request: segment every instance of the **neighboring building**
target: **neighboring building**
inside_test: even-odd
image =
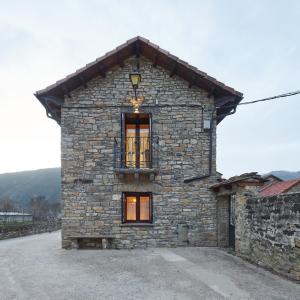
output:
[[[64,214],[62,222],[62,246],[66,248],[87,246],[121,248],[156,246],[178,246],[182,245],[203,246],[217,246],[217,202],[214,192],[208,188],[221,177],[216,172],[216,127],[227,115],[235,112],[235,108],[242,98],[242,94],[193,67],[143,38],[136,37],[56,83],[36,93],[36,96],[46,109],[47,116],[57,121],[61,126],[62,180],[62,198],[64,206]],[[128,74],[142,76],[137,99],[133,98],[133,92]],[[135,114],[130,102],[134,104]]]
[[[254,191],[256,194],[258,190],[267,181],[255,172],[245,173],[238,176],[234,176],[226,180],[214,184],[210,187],[215,193],[217,201],[217,227],[218,246],[236,248],[236,242],[239,243],[241,233],[246,217],[243,213],[247,197],[244,196],[250,191]]]
[[[268,186],[273,184],[274,183],[280,182],[284,181],[280,178],[272,174],[267,174],[269,175],[265,175],[261,177],[267,181],[265,182],[263,187],[262,188],[262,189]]]
[[[217,181],[220,182],[225,180],[226,179],[222,178],[223,174],[217,171],[216,174]]]
[[[274,194],[270,197],[265,197],[258,194],[260,187],[264,185],[266,179],[254,172],[232,177],[227,180],[214,184],[211,188],[215,193],[217,198],[218,228],[218,245],[224,247],[230,247],[235,249],[235,254],[258,265],[274,271],[289,278],[300,280],[300,274],[299,270],[300,260],[300,201],[299,184],[291,187],[290,191],[297,186],[298,192],[283,194]],[[273,185],[281,185],[285,182],[280,182]],[[281,189],[282,193],[287,189]]]
[[[0,223],[4,222],[7,223],[28,222],[30,222],[33,220],[31,214],[15,212],[0,212]]]
[[[300,190],[300,178],[298,179],[283,181],[275,182],[261,189],[259,193],[260,196],[270,196],[277,195],[285,193],[299,192]]]

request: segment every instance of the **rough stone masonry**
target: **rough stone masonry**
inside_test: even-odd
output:
[[[239,230],[237,235],[236,248],[237,254],[260,265],[268,268],[290,278],[300,281],[300,193],[294,193],[284,194],[266,197],[258,197],[257,195],[246,192],[239,200],[239,204],[240,208],[237,212],[237,217]]]
[[[133,178],[129,180],[114,173],[113,160],[114,137],[120,136],[121,128],[121,112],[133,112],[128,99],[133,93],[128,75],[135,66],[137,60],[133,57],[126,60],[123,67],[117,66],[107,72],[105,78],[98,76],[87,83],[87,87],[80,87],[70,93],[70,97],[66,96],[61,113],[62,177],[62,197],[64,204],[64,215],[62,225],[63,248],[73,247],[72,237],[101,235],[111,237],[115,248],[126,248],[156,246],[177,246],[181,245],[202,246],[213,246],[217,245],[216,228],[216,199],[209,187],[216,179],[216,122],[212,128],[212,176],[204,180],[184,183],[185,178],[207,174],[209,169],[209,131],[203,130],[203,121],[210,118],[214,108],[214,98],[205,91],[195,86],[189,88],[188,83],[175,75],[171,77],[169,72],[159,66],[154,67],[152,63],[143,57],[140,58],[140,70],[143,78],[137,93],[146,97],[140,111],[152,114],[152,134],[159,137],[159,170],[153,180],[146,178]],[[122,224],[121,198],[122,192],[153,192],[153,224]],[[185,242],[178,239],[178,224],[188,225],[188,238]]]

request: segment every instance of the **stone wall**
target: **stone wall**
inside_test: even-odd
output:
[[[236,248],[237,254],[253,262],[296,280],[300,280],[300,193],[293,193],[261,198],[257,197],[252,193],[246,192],[238,198],[239,208],[236,212],[237,216],[236,233]]]
[[[300,183],[296,185],[290,189],[289,190],[289,191],[287,192],[292,193],[300,192]]]
[[[0,239],[5,239],[19,237],[24,236],[41,233],[55,231],[61,229],[61,222],[50,222],[52,223],[44,222],[38,222],[40,223],[24,224],[12,224],[0,225]]]
[[[203,130],[203,119],[210,119],[214,105],[214,99],[207,92],[196,87],[189,88],[188,83],[176,76],[171,77],[167,71],[159,67],[153,67],[152,63],[144,58],[140,59],[142,82],[137,94],[145,96],[141,111],[152,114],[153,136],[159,136],[160,144],[159,171],[153,181],[138,179],[125,180],[115,174],[113,166],[113,156],[114,136],[121,136],[120,119],[122,112],[133,112],[127,97],[134,95],[129,80],[129,74],[136,65],[135,57],[125,61],[123,68],[117,67],[107,72],[106,78],[98,77],[88,82],[87,88],[81,87],[71,93],[71,97],[66,97],[62,110],[61,136],[62,140],[62,197],[64,204],[64,214],[62,226],[63,248],[72,247],[71,236],[82,236],[103,235],[113,237],[117,248],[125,248],[155,246],[178,246],[178,224],[188,224],[188,245],[199,246],[213,246],[217,245],[216,224],[216,199],[209,186],[216,181],[216,124],[213,124],[213,156],[212,177],[186,184],[182,181],[187,178],[207,174],[209,169],[209,131]],[[133,226],[122,224],[121,207],[121,192],[153,192],[153,224],[146,226]]]

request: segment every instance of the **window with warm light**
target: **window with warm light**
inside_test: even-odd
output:
[[[122,116],[122,127],[123,145],[122,158],[123,166],[127,168],[151,168],[152,161],[151,140],[151,115],[143,113],[135,114],[127,113]]]
[[[123,223],[152,223],[152,194],[150,193],[123,193],[123,201],[122,205],[123,211]]]

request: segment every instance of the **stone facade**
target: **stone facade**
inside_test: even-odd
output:
[[[71,98],[66,96],[61,112],[62,170],[62,197],[64,205],[64,215],[62,225],[62,244],[65,249],[73,246],[72,237],[101,235],[111,237],[114,248],[126,248],[156,246],[178,246],[183,244],[178,239],[178,225],[183,224],[188,226],[188,238],[184,245],[199,246],[213,246],[217,245],[216,198],[209,186],[216,181],[216,123],[212,128],[212,176],[202,180],[184,184],[184,179],[207,174],[209,170],[209,130],[203,130],[203,119],[210,119],[214,108],[214,98],[205,91],[197,87],[189,88],[188,83],[175,75],[171,77],[169,72],[160,67],[153,67],[152,63],[143,57],[140,58],[140,70],[143,77],[137,93],[146,97],[140,111],[152,114],[152,134],[159,137],[159,169],[153,180],[146,178],[123,178],[115,173],[113,162],[114,137],[121,134],[121,112],[133,112],[128,99],[133,93],[128,75],[135,66],[137,60],[133,57],[126,60],[123,67],[116,67],[108,71],[105,78],[97,77],[88,82],[86,87],[81,87],[70,93]],[[153,192],[153,225],[122,224],[121,192]]]
[[[300,193],[293,193],[261,198],[255,194],[245,190],[244,193],[240,193],[238,200],[238,208],[236,211],[236,248],[237,254],[255,263],[275,271],[283,275],[300,281]]]
[[[290,189],[289,188],[288,193],[293,193],[300,192],[300,181],[298,184],[294,186]]]

